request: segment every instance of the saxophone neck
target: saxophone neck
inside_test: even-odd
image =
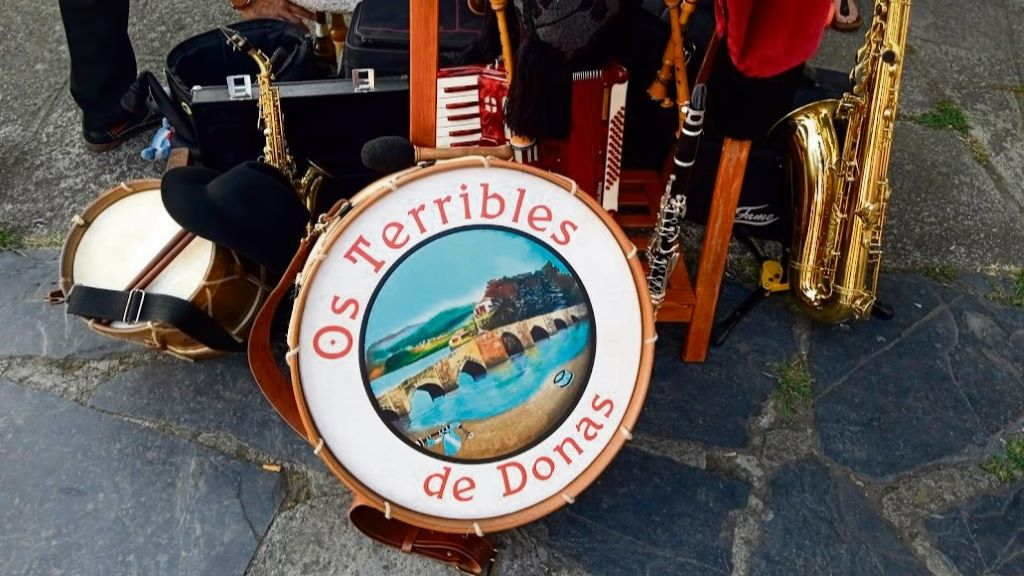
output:
[[[268,82],[273,79],[272,64],[266,54],[257,48],[251,47],[247,53],[256,63],[260,71],[259,75],[262,82],[264,78]]]
[[[220,29],[226,38],[228,45],[232,47],[235,51],[247,53],[256,63],[260,70],[260,77],[272,78],[272,64],[270,59],[261,50],[251,43],[243,36],[233,29],[222,26]]]

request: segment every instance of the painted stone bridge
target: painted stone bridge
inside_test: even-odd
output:
[[[378,403],[385,418],[397,419],[408,415],[411,411],[413,393],[421,389],[429,393],[432,398],[440,397],[458,388],[458,378],[461,373],[466,373],[475,379],[483,377],[490,368],[507,361],[513,356],[521,353],[543,340],[588,316],[589,311],[585,303],[573,306],[509,324],[475,335],[456,348],[447,356],[378,397]]]

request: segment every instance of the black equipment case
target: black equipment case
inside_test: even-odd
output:
[[[328,206],[340,197],[353,194],[378,176],[360,164],[361,144],[380,135],[406,135],[408,131],[408,80],[403,78],[383,78],[377,74],[371,90],[355,90],[351,79],[326,78],[315,62],[309,32],[293,24],[272,20],[252,20],[230,25],[272,60],[275,76],[274,86],[278,87],[289,149],[301,168],[305,160],[314,161],[332,174],[319,195],[321,207]],[[168,54],[165,71],[171,94],[165,93],[151,73],[143,73],[160,110],[175,127],[176,145],[190,147],[194,162],[221,172],[262,155],[265,139],[258,125],[258,67],[249,55],[232,50],[220,30],[213,30],[183,41]],[[228,90],[229,77],[234,77],[235,90]]]
[[[299,161],[306,160],[314,161],[334,176],[321,193],[320,207],[328,207],[338,198],[353,194],[380,176],[362,165],[360,154],[363,143],[379,136],[407,136],[409,120],[409,91],[407,78],[376,78],[373,90],[356,91],[351,80],[343,79],[278,83],[287,140],[291,154]],[[265,139],[258,127],[258,88],[253,77],[250,95],[232,97],[226,85],[193,87],[190,94],[192,115],[197,129],[197,143],[202,165],[224,171],[241,162],[256,158],[262,154]]]
[[[356,68],[373,68],[378,75],[405,75],[409,69],[409,0],[363,0],[354,10],[346,39],[342,65],[343,74],[347,75]],[[489,7],[486,15],[477,15],[469,11],[467,0],[440,0],[439,66],[448,67],[484,63],[496,57],[500,50],[494,18]]]

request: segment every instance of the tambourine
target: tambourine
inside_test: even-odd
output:
[[[653,360],[654,322],[644,275],[633,246],[607,213],[569,179],[529,167],[489,158],[472,157],[416,168],[375,183],[319,223],[320,237],[293,261],[298,289],[288,335],[291,390],[260,384],[275,407],[309,442],[331,471],[354,492],[353,521],[369,535],[400,547],[417,549],[416,532],[476,536],[524,525],[569,504],[600,475],[630,436],[646,394]],[[396,525],[414,526],[413,536],[388,536]]]

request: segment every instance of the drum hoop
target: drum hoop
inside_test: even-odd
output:
[[[289,352],[288,361],[295,399],[307,439],[331,472],[337,477],[360,499],[404,522],[420,527],[457,534],[486,533],[507,530],[535,521],[570,503],[597,479],[632,436],[632,430],[646,397],[653,365],[655,337],[653,308],[650,303],[645,274],[636,256],[636,248],[609,214],[590,196],[581,191],[575,196],[603,221],[621,248],[630,268],[641,306],[642,344],[636,382],[619,428],[593,461],[561,491],[525,509],[499,516],[476,519],[453,519],[425,514],[386,501],[347,470],[335,456],[322,438],[312,418],[303,392],[297,352]],[[380,199],[403,185],[427,176],[464,167],[504,168],[534,175],[564,189],[568,193],[579,189],[572,179],[530,166],[488,157],[474,156],[440,162],[428,166],[415,168],[378,181],[354,196],[352,209],[330,225],[317,242],[301,273],[303,280],[292,311],[287,338],[290,351],[298,351],[299,325],[311,284],[323,259],[317,256],[336,241],[343,231],[367,209]]]
[[[117,186],[102,193],[77,215],[84,223],[72,222],[69,232],[62,247],[60,265],[60,286],[66,297],[73,284],[74,258],[83,236],[101,213],[120,200],[137,193],[154,189],[159,191],[161,187],[161,179],[138,179],[123,182]],[[150,331],[149,323],[141,323],[119,328],[92,323],[92,327],[101,332],[119,335],[127,335]],[[204,280],[208,278],[221,247],[211,242],[213,247],[203,275]],[[187,300],[192,303],[203,288],[202,283],[196,287]]]

